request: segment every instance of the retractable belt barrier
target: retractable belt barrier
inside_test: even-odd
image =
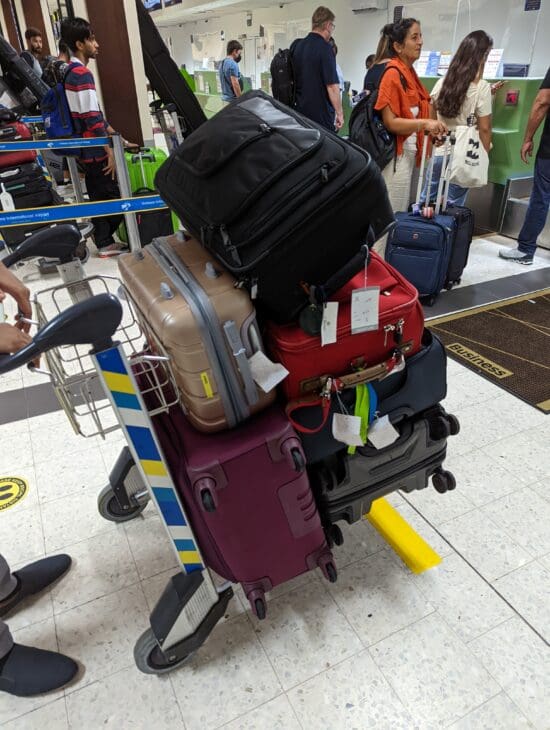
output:
[[[124,148],[120,134],[108,137],[77,138],[55,140],[0,142],[0,152],[9,152],[39,150],[68,150],[78,148],[103,147],[112,145],[114,154],[116,172],[121,195],[120,199],[103,201],[83,202],[79,176],[74,157],[68,156],[69,169],[78,201],[74,204],[0,212],[0,227],[21,226],[32,224],[61,222],[77,218],[102,217],[117,214],[124,214],[129,242],[132,252],[142,247],[135,213],[158,210],[167,207],[159,195],[133,197],[124,154]],[[30,120],[42,121],[42,117],[26,117],[27,124]]]

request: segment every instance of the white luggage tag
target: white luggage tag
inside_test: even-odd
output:
[[[377,449],[382,449],[394,443],[399,438],[399,433],[390,422],[388,414],[384,416],[376,419],[369,425],[368,436],[368,441]]]
[[[248,360],[251,370],[253,379],[256,383],[265,393],[269,393],[273,389],[288,376],[289,372],[281,363],[273,363],[262,351],[258,351]]]
[[[352,416],[344,414],[337,413],[333,414],[332,429],[333,438],[350,446],[363,446],[364,443],[360,433],[362,420],[359,416]]]
[[[16,210],[13,198],[10,193],[6,191],[4,183],[1,184],[2,191],[0,194],[0,203],[3,211],[14,211]]]
[[[326,302],[323,307],[323,316],[321,328],[321,346],[332,344],[337,342],[337,323],[339,304],[338,302]]]
[[[364,273],[364,284],[363,288],[352,291],[351,306],[351,334],[358,334],[363,332],[377,330],[379,326],[379,305],[380,287],[376,286],[367,287],[367,277],[368,257],[365,262]]]
[[[342,413],[334,413],[332,421],[332,434],[335,439],[344,443],[349,446],[364,446],[364,441],[361,435],[362,418],[358,416],[350,415],[345,405],[340,398],[338,392],[336,392],[336,397]]]

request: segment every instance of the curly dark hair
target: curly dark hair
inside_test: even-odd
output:
[[[435,105],[438,113],[447,118],[451,119],[457,116],[464,102],[470,84],[476,77],[493,45],[493,40],[484,30],[476,30],[467,35],[462,41],[450,64]]]
[[[382,28],[381,33],[382,37],[377,50],[377,58],[383,53],[382,57],[386,56],[394,57],[398,55],[393,44],[396,43],[403,44],[412,25],[421,22],[414,18],[404,18],[399,21],[387,24]],[[387,51],[384,55],[384,50]],[[385,48],[384,46],[385,39]]]

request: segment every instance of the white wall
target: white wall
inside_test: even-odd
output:
[[[364,58],[375,51],[381,27],[392,19],[394,5],[405,4],[404,14],[418,18],[422,24],[425,50],[451,51],[456,28],[456,45],[470,30],[483,29],[493,36],[496,47],[505,47],[504,61],[512,63],[531,63],[530,76],[545,76],[549,61],[547,46],[550,35],[550,2],[543,0],[540,11],[524,12],[524,0],[417,0],[411,3],[400,0],[389,0],[388,10],[356,14],[351,11],[349,0],[332,0],[328,4],[336,16],[336,29],[334,35],[339,49],[338,60],[346,79],[350,80],[353,88],[360,88],[364,74]],[[185,63],[189,70],[193,71],[193,59],[190,40],[192,34],[225,32],[225,41],[247,34],[248,37],[258,35],[260,24],[265,26],[292,21],[309,20],[314,9],[320,3],[301,0],[286,4],[281,9],[277,3],[271,7],[252,9],[252,27],[246,27],[246,12],[240,12],[209,18],[208,22],[201,20],[184,23],[180,26],[162,27],[162,13],[157,14],[156,21],[165,40],[171,38],[172,55],[178,64]],[[537,21],[538,27],[534,48],[533,43]]]

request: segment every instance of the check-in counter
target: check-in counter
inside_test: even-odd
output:
[[[197,70],[194,74],[195,94],[208,119],[215,115],[224,105],[221,95],[222,91],[218,71],[212,70]],[[243,76],[243,92],[249,91],[252,88],[251,79]]]
[[[469,193],[467,205],[474,211],[476,223],[476,233],[502,232],[515,238],[520,230],[531,189],[534,163],[534,157],[528,165],[522,162],[520,155],[524,134],[531,108],[540,86],[542,78],[505,78],[503,87],[498,90],[493,101],[493,123],[492,149],[490,153],[489,182],[485,188],[474,189]],[[433,77],[426,77],[421,80],[428,90],[432,90],[437,80]],[[542,128],[542,124],[535,138],[535,150],[538,145]],[[550,239],[550,229],[542,237],[544,242]]]

